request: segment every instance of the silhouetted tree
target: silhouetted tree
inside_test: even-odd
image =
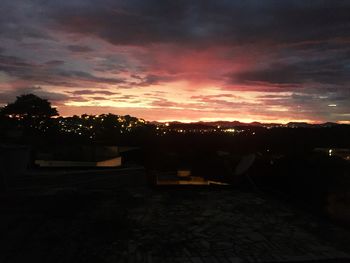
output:
[[[59,115],[56,109],[57,108],[53,108],[48,100],[39,97],[33,94],[25,94],[17,97],[16,101],[8,104],[0,110],[3,115],[19,118],[21,119],[24,118],[48,118]]]
[[[46,132],[52,127],[52,123],[49,119],[54,116],[58,116],[57,110],[51,106],[51,103],[47,100],[39,97],[33,94],[25,94],[17,97],[17,98],[13,103],[9,103],[0,110],[0,115],[8,120],[8,122],[17,127],[23,127],[27,131],[37,131]]]

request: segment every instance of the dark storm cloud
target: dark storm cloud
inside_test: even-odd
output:
[[[22,68],[29,67],[32,65],[19,57],[13,56],[0,55],[0,70],[7,72],[11,72],[16,70],[16,68]]]
[[[26,38],[43,39],[48,40],[52,40],[52,38],[49,34],[47,29],[46,31],[41,25],[44,21],[48,21],[41,2],[41,6],[39,1],[8,0],[3,0],[5,1],[1,1],[0,8],[0,31],[2,39],[11,39],[21,41]]]
[[[117,45],[133,45],[140,46],[152,44],[171,44],[190,47],[199,47],[223,45],[232,46],[246,44],[266,47],[267,49],[278,46],[279,56],[284,56],[283,51],[288,52],[298,50],[313,52],[329,51],[335,48],[326,40],[338,38],[350,37],[350,1],[313,1],[309,2],[269,0],[263,1],[254,0],[246,1],[227,1],[195,0],[191,1],[181,0],[177,1],[167,0],[160,1],[154,0],[141,0],[119,1],[105,0],[101,1],[87,0],[57,1],[45,1],[35,0],[28,3],[20,0],[5,0],[0,12],[0,29],[3,37],[8,34],[19,35],[18,39],[27,33],[29,37],[35,37],[37,30],[39,35],[51,30],[58,30],[62,32],[72,32],[87,36],[95,36]],[[324,75],[323,81],[330,82],[339,73],[341,78],[347,78],[340,68],[323,71],[305,72],[300,65],[284,65],[280,68],[273,69],[280,64],[273,64],[270,68],[243,73],[238,79],[253,81],[265,81],[275,83],[297,83],[309,78],[313,79]],[[68,45],[67,49],[73,52],[93,52],[89,46],[75,45]],[[145,84],[159,81],[150,75]],[[282,44],[295,44],[283,48]],[[345,43],[341,49],[350,43]],[[285,74],[289,69],[291,74]]]
[[[51,61],[47,61],[45,64],[49,66],[54,66],[54,67],[58,66],[62,66],[64,63],[64,61],[60,60],[49,60]]]
[[[237,83],[262,82],[268,84],[300,84],[310,82],[314,83],[333,84],[341,85],[350,82],[350,58],[345,56],[341,57],[328,54],[331,56],[323,58],[319,57],[315,59],[311,58],[306,59],[300,58],[299,61],[290,63],[273,63],[268,65],[268,67],[261,69],[252,69],[238,74],[236,73],[232,75],[230,79],[232,83]]]
[[[69,45],[68,44],[67,49],[73,52],[82,53],[89,52],[93,51],[93,49],[87,46],[73,45]]]
[[[87,72],[81,71],[71,70],[73,71],[64,70],[60,70],[62,71],[58,71],[55,73],[59,76],[67,78],[72,79],[83,81],[88,81],[100,83],[115,84],[124,83],[124,80],[123,80],[119,78],[99,77]]]
[[[274,85],[289,85],[290,88],[306,82],[313,82],[327,84],[343,84],[349,82],[350,53],[348,48],[350,35],[350,1],[314,1],[310,2],[269,0],[269,1],[163,1],[145,0],[120,2],[108,1],[98,5],[93,1],[74,1],[73,5],[60,5],[53,13],[56,28],[60,30],[98,37],[116,45],[134,45],[169,44],[195,48],[223,45],[227,46],[248,45],[256,45],[257,50],[262,47],[271,53],[271,60],[263,62],[268,65],[264,68],[253,68],[247,71],[234,75],[229,79],[228,83],[249,83],[256,82]],[[149,75],[139,84],[144,86],[170,81],[170,79]],[[299,60],[290,62],[286,61],[293,53]],[[311,55],[320,57],[310,59]]]
[[[35,87],[23,87],[16,90],[10,90],[2,92],[0,92],[0,104],[4,104],[6,103],[13,102],[16,98],[16,97],[21,95],[24,94],[34,94],[51,101],[57,103],[64,101],[68,99],[68,96],[64,94],[55,92],[51,92],[43,91],[41,87],[37,87],[33,86]]]
[[[315,93],[294,93],[288,96],[278,96],[261,98],[263,103],[270,106],[279,106],[286,107],[293,111],[297,114],[299,111],[300,116],[309,116],[309,118],[315,118],[333,120],[333,121],[338,119],[341,113],[348,112],[348,99],[344,100],[344,97],[340,97],[336,92],[324,92],[320,96],[319,91]],[[342,94],[345,96],[349,97],[349,91],[344,91],[348,95]]]
[[[344,36],[344,32],[349,31],[350,27],[349,21],[350,5],[349,1],[314,1],[310,2],[292,1],[208,1],[173,1],[169,0],[159,1],[152,0],[146,1],[105,1],[99,2],[91,1],[75,1],[71,4],[61,4],[52,11],[54,19],[62,30],[97,36],[114,44],[132,44],[137,45],[154,43],[209,44],[226,44],[249,43],[262,41],[278,43],[326,39]]]
[[[100,77],[95,75],[88,72],[81,71],[77,70],[68,70],[55,67],[64,64],[62,61],[55,60],[53,61],[49,61],[44,64],[31,63],[19,57],[14,56],[10,56],[0,55],[0,70],[14,77],[25,80],[34,82],[51,84],[54,85],[58,85],[71,86],[69,83],[72,81],[85,81],[99,83],[113,84],[117,84],[124,83],[124,80],[119,78],[105,77]]]

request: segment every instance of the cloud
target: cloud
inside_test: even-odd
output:
[[[31,65],[24,60],[19,57],[13,56],[0,55],[0,70],[9,72],[10,73],[15,71],[17,67],[18,68],[21,69],[21,68],[30,67]]]
[[[91,73],[78,70],[69,70],[56,67],[64,64],[63,61],[56,60],[47,62],[44,64],[32,63],[25,60],[19,57],[14,56],[10,56],[0,55],[0,71],[5,72],[10,75],[24,80],[33,82],[36,84],[45,84],[69,86],[74,86],[74,83],[81,81],[91,82],[96,83],[117,84],[124,83],[124,80],[120,78],[110,77],[105,77],[97,76]],[[76,84],[78,86],[80,84]]]
[[[325,88],[332,88],[337,91],[341,91],[340,87],[346,89],[350,82],[349,68],[350,62],[350,49],[347,41],[340,39],[335,40],[303,42],[297,43],[290,45],[284,45],[272,51],[268,51],[267,55],[257,59],[256,63],[247,68],[237,72],[225,74],[227,87],[232,87],[232,89],[240,85],[249,90],[266,91],[294,91],[307,86],[310,88],[317,86],[321,92]]]
[[[183,108],[184,105],[176,102],[170,101],[166,99],[162,98],[159,98],[155,100],[151,103],[151,106],[165,108]]]
[[[86,89],[84,90],[67,91],[69,92],[67,93],[71,93],[73,95],[93,95],[97,94],[110,95],[117,95],[121,93],[119,92],[113,92],[106,90],[98,90]]]
[[[0,103],[3,104],[9,103],[15,101],[16,97],[25,94],[34,94],[42,98],[47,99],[52,102],[56,103],[60,103],[67,100],[69,98],[66,94],[55,92],[51,92],[43,90],[41,87],[23,87],[15,90],[11,90],[0,92]]]
[[[149,74],[144,77],[138,76],[136,75],[132,75],[133,78],[137,80],[136,82],[132,82],[131,85],[133,85],[143,87],[154,85],[158,85],[163,83],[170,82],[178,79],[172,76],[163,75]]]
[[[42,87],[41,92],[67,95],[58,101],[89,103],[104,98],[104,104],[113,105],[121,101],[123,106],[152,107],[156,109],[172,109],[172,115],[182,108],[182,114],[198,118],[198,111],[211,116],[210,111],[225,112],[223,117],[242,115],[273,118],[282,114],[301,119],[303,115],[308,118],[329,119],[344,118],[350,109],[345,102],[350,100],[349,88],[350,80],[350,1],[302,1],[257,0],[237,1],[187,0],[136,0],[124,1],[100,0],[40,1],[2,0],[0,12],[0,86],[2,90],[12,90],[8,98],[27,87]],[[157,114],[170,115],[170,111],[160,110]],[[330,104],[337,104],[336,108],[323,107]]]
[[[93,82],[100,83],[115,84],[124,83],[124,80],[119,78],[107,77],[100,77],[87,72],[74,70],[68,71],[70,70],[62,70],[55,72],[57,76],[76,80]]]
[[[268,0],[261,3],[257,1],[183,1],[177,1],[165,0],[161,2],[154,0],[143,1],[142,0],[124,2],[104,1],[98,5],[93,1],[76,1],[59,6],[51,11],[59,29],[65,31],[95,36],[117,45],[145,45],[157,43],[174,43],[200,46],[205,45],[215,45],[219,43],[229,45],[234,43],[245,44],[258,41],[283,43],[288,42],[298,42],[302,40],[318,40],[343,36],[344,32],[349,29],[348,16],[350,9],[350,4],[345,1],[332,2],[328,1],[321,1],[309,3],[303,3],[292,1],[284,1]]]
[[[238,99],[242,99],[242,97],[238,95],[233,94],[221,93],[223,94],[207,95],[197,95],[191,96],[191,99],[202,100],[209,100],[217,98],[229,98]]]
[[[69,45],[68,44],[67,49],[73,52],[81,53],[92,52],[93,50],[93,49],[87,46],[73,45]]]
[[[52,60],[48,61],[45,63],[46,65],[55,67],[64,65],[65,62],[61,60]]]

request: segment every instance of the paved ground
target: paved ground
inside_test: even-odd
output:
[[[334,247],[331,243],[312,233],[326,226],[287,208],[276,202],[262,198],[255,194],[229,190],[211,191],[202,190],[194,192],[178,191],[165,191],[153,194],[147,201],[147,205],[133,210],[130,218],[137,223],[137,227],[133,229],[133,238],[129,241],[132,248],[130,256],[142,258],[146,254],[157,262],[164,262],[164,258],[178,262],[236,262],[247,261],[251,262],[272,261],[293,261],[349,258],[349,255]],[[341,231],[333,227],[332,231]]]
[[[289,208],[284,204],[265,196],[255,193],[244,192],[232,189],[173,189],[161,190],[144,187],[119,187],[112,183],[111,176],[107,176],[108,180],[103,183],[89,179],[91,184],[69,187],[43,187],[39,189],[22,191],[11,191],[0,195],[0,245],[0,262],[189,262],[193,263],[206,262],[279,262],[319,260],[334,260],[328,262],[350,262],[350,256],[344,251],[350,251],[350,233],[325,221],[318,220],[304,212]]]

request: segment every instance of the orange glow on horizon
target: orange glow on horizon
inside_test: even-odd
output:
[[[286,124],[290,122],[303,122],[311,124],[317,124],[324,123],[321,121],[315,121],[307,119],[259,119],[241,118],[237,117],[239,118],[211,118],[189,119],[170,119],[154,120],[162,123],[177,122],[189,123],[204,122],[211,122],[224,121],[231,122],[238,121],[244,123],[251,123],[256,122],[263,123],[284,124]],[[347,123],[350,124],[350,121]]]

